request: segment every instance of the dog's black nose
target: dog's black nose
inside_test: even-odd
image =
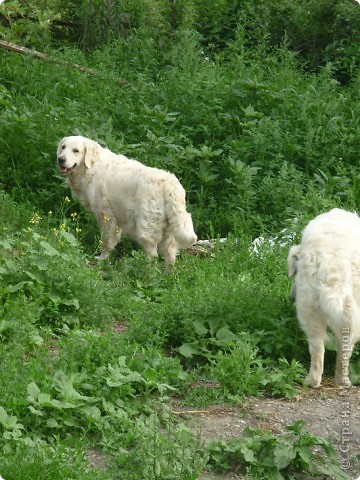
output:
[[[65,162],[65,158],[64,158],[60,156],[58,158],[58,163],[61,167]]]

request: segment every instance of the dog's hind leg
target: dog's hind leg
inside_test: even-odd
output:
[[[102,260],[107,259],[112,251],[120,240],[121,236],[121,228],[117,225],[117,221],[113,216],[107,215],[103,213],[98,213],[96,217],[100,230],[101,234],[102,246],[102,251],[100,255],[95,258]]]
[[[309,372],[306,378],[305,383],[317,389],[320,386],[323,372],[324,358],[324,351],[325,351],[323,338],[320,337],[308,339],[309,343],[309,350],[311,358],[311,363]]]
[[[297,302],[297,308],[298,316],[301,327],[305,333],[308,341],[309,351],[311,359],[310,368],[309,372],[304,382],[314,388],[318,388],[320,386],[323,372],[324,360],[324,354],[325,350],[324,345],[327,338],[327,329],[326,322],[322,314],[317,307],[311,304],[304,304],[304,302]]]

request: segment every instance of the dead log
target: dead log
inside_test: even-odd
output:
[[[126,80],[118,78],[113,78],[90,68],[59,59],[55,59],[41,52],[36,51],[4,40],[0,40],[0,48],[1,48],[18,53],[32,56],[36,58],[54,63],[68,67],[75,68],[85,73],[93,75],[100,76],[113,80],[117,82],[121,85],[127,84]]]

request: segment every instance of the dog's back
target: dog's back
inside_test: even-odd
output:
[[[120,223],[123,225],[123,231],[139,237],[140,222],[144,216],[147,225],[151,222],[154,234],[159,228],[159,236],[164,237],[164,230],[168,230],[174,237],[179,248],[185,248],[190,246],[198,239],[194,231],[191,216],[186,210],[186,193],[180,182],[175,175],[167,171],[147,166],[137,161],[121,155],[115,155],[104,148],[100,155],[99,160],[93,167],[93,174],[101,176],[101,184],[106,186],[106,194]]]
[[[335,209],[327,213],[319,216],[308,224],[304,231],[301,246],[301,251],[297,265],[297,278],[296,282],[298,294],[302,295],[302,290],[313,299],[314,306],[318,305],[319,310],[325,315],[328,326],[336,333],[341,329],[342,325],[349,321],[349,308],[354,309],[356,304],[356,283],[360,281],[358,275],[360,271],[360,221],[357,215],[337,209]]]

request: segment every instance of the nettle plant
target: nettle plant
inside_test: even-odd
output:
[[[25,410],[21,411],[22,423],[16,417],[0,406],[0,438],[23,444],[33,444],[36,439],[47,442],[52,435],[64,436],[70,429],[74,433],[82,434],[92,432],[98,435],[103,446],[110,449],[117,449],[120,436],[124,442],[132,438],[130,432],[135,418],[150,411],[150,402],[156,396],[161,405],[161,399],[177,390],[176,384],[184,380],[179,366],[166,380],[164,373],[167,363],[169,371],[175,368],[171,361],[150,359],[152,353],[144,350],[142,362],[134,362],[132,357],[121,356],[106,365],[99,367],[92,375],[85,371],[68,373],[61,369],[56,370],[52,377],[43,382],[31,382],[26,386]]]
[[[112,305],[110,301],[110,289],[103,285],[100,270],[89,268],[87,258],[75,236],[78,232],[75,213],[70,219],[70,226],[62,221],[58,228],[52,227],[51,211],[46,219],[42,219],[40,215],[34,214],[30,221],[30,226],[19,231],[15,235],[11,233],[0,241],[2,256],[0,260],[0,286],[2,294],[0,305],[2,320],[0,324],[0,335],[4,338],[11,338],[19,332],[18,324],[21,320],[22,338],[34,345],[42,344],[44,336],[63,333],[83,325],[103,324],[112,319]]]
[[[301,363],[294,359],[290,362],[285,358],[280,358],[275,366],[272,360],[262,357],[256,343],[260,342],[261,332],[251,335],[245,331],[235,335],[221,319],[213,319],[206,322],[194,321],[193,325],[196,338],[193,342],[185,343],[178,348],[179,353],[183,356],[186,362],[194,364],[201,368],[208,377],[218,381],[226,398],[236,398],[249,394],[256,394],[261,391],[265,391],[277,396],[281,395],[291,399],[297,394],[296,384],[301,383],[305,370]]]
[[[75,257],[65,253],[66,245],[77,246],[77,240],[70,232],[59,230],[56,248],[43,236],[29,228],[23,231],[21,238],[11,237],[0,241],[3,252],[3,256],[0,268],[2,291],[4,300],[1,306],[3,313],[3,318],[7,318],[7,313],[17,303],[22,303],[23,298],[37,307],[32,311],[35,315],[32,319],[32,323],[44,326],[55,326],[59,329],[73,325],[79,324],[78,312],[80,304],[78,299],[70,289],[66,278],[61,278],[65,269],[69,273],[77,264]],[[6,326],[11,328],[11,319]]]
[[[217,471],[231,471],[235,468],[251,476],[251,478],[277,480],[292,478],[299,472],[312,476],[320,476],[324,478],[336,478],[340,480],[349,480],[348,476],[340,467],[336,456],[336,452],[329,441],[308,432],[304,427],[305,422],[301,419],[286,428],[285,432],[279,435],[275,435],[256,428],[246,427],[243,438],[229,442],[215,441],[209,446],[210,458],[209,463]],[[321,451],[321,456],[314,450]]]

